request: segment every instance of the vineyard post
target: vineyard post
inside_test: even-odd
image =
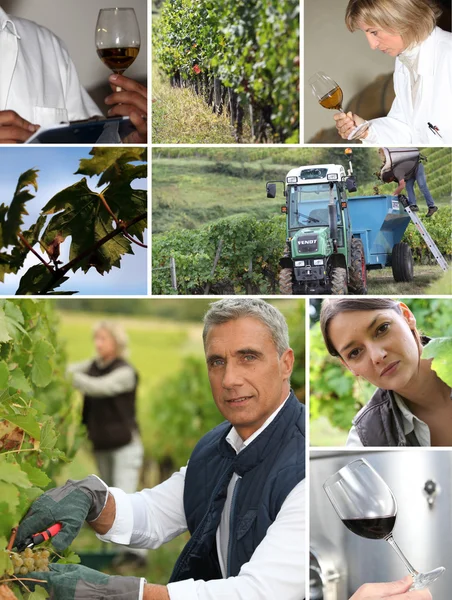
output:
[[[212,278],[215,272],[218,263],[220,258],[223,243],[223,239],[221,238],[218,245],[217,250],[211,272],[210,273],[210,278]],[[205,287],[204,291],[204,295],[208,294],[210,290],[210,282],[208,282]]]
[[[170,257],[170,266],[171,284],[173,289],[177,292],[177,280],[176,267],[176,263],[174,257]]]

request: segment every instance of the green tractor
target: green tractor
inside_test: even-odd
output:
[[[367,293],[367,276],[365,252],[361,238],[353,236],[348,208],[347,193],[356,191],[356,183],[350,161],[350,169],[347,176],[342,165],[329,164],[299,167],[291,170],[286,177],[286,181],[267,181],[267,198],[276,198],[276,183],[283,183],[286,204],[281,209],[287,216],[287,240],[284,254],[280,261],[279,285],[281,294],[331,294],[338,295]]]

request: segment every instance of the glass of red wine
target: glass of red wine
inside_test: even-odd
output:
[[[417,590],[426,588],[445,571],[445,567],[440,567],[426,573],[420,573],[414,569],[394,540],[392,533],[395,524],[397,513],[397,502],[391,490],[381,477],[365,459],[358,459],[353,461],[328,478],[323,485],[325,491],[334,508],[346,527],[351,531],[356,534],[369,539],[383,539],[390,544],[405,565],[413,579],[413,583],[410,589]]]

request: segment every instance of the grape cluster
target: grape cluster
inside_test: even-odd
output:
[[[38,571],[42,572],[49,571],[49,560],[50,552],[46,549],[34,551],[30,548],[26,548],[22,553],[12,553],[11,559],[13,563],[15,575],[25,575],[31,572]]]

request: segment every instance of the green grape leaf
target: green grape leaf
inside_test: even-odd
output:
[[[49,596],[49,595],[45,588],[37,584],[33,592],[29,594],[28,599],[29,600],[46,600]]]
[[[0,224],[1,234],[0,245],[4,247],[11,245],[18,245],[18,240],[17,235],[20,231],[20,227],[23,223],[22,216],[28,214],[24,204],[35,196],[26,189],[31,185],[37,191],[37,175],[38,171],[34,169],[30,169],[20,175],[13,199],[7,211],[5,211],[5,205],[1,205],[0,216]]]
[[[13,463],[7,462],[4,456],[0,455],[0,481],[8,483],[12,483],[19,487],[24,488],[28,488],[32,486],[28,479],[25,473],[22,471],[17,463]]]
[[[16,291],[16,295],[34,295],[39,294],[47,287],[49,286],[48,293],[52,293],[53,290],[61,285],[70,278],[64,277],[51,284],[53,276],[45,266],[41,263],[31,267],[22,277],[20,281],[18,290]],[[65,294],[71,294],[77,292],[65,292]]]
[[[35,410],[26,415],[20,415],[12,414],[2,415],[3,419],[22,429],[32,437],[39,441],[41,432],[38,424],[36,420]]]
[[[58,437],[55,431],[51,421],[47,420],[43,424],[41,431],[40,449],[45,450],[50,450],[54,448]]]
[[[62,564],[79,564],[81,561],[80,557],[70,549],[66,549],[62,554],[62,558],[60,558],[57,562],[57,563]]]
[[[437,338],[430,341],[423,349],[422,358],[428,359],[433,358],[432,364],[432,368],[437,374],[440,379],[445,382],[448,386],[452,387],[452,337],[446,338]]]
[[[8,324],[4,310],[0,308],[0,343],[8,342],[11,338],[8,331]]]
[[[6,302],[4,308],[6,319],[8,331],[12,339],[16,340],[23,336],[28,336],[28,334],[23,327],[24,319],[23,315],[19,307],[11,302]]]
[[[28,380],[21,369],[17,367],[10,372],[9,386],[26,394],[31,393],[32,389]]]
[[[0,503],[0,536],[10,536],[11,530],[17,524],[18,520],[14,513],[9,512],[8,504],[2,500]]]
[[[33,361],[31,375],[32,382],[39,387],[46,387],[50,382],[52,378],[52,366],[49,361],[55,352],[53,346],[48,342],[44,340],[40,340],[35,344],[33,352]]]
[[[4,389],[6,388],[9,377],[9,370],[7,365],[5,361],[0,361],[0,389]]]
[[[16,584],[13,584],[11,589],[18,600],[24,600],[24,596],[22,595],[22,591],[21,591],[23,588]]]
[[[46,247],[50,247],[58,235],[63,241],[66,237],[71,236],[69,259],[74,260],[81,254],[114,231],[111,215],[107,212],[98,195],[89,190],[85,177],[80,182],[59,193],[44,207],[43,212],[52,213],[59,211],[50,221],[43,234],[41,241]],[[94,266],[100,274],[110,271],[113,266],[119,266],[121,256],[126,253],[133,254],[130,241],[118,234],[98,248],[94,249],[91,254],[73,266],[74,272],[81,268],[85,273]],[[128,198],[123,198],[125,203]]]
[[[147,160],[147,155],[146,148],[134,147],[130,148],[118,147],[95,147],[89,153],[94,157],[90,159],[81,159],[79,168],[76,174],[81,174],[91,176],[104,173],[98,184],[99,187],[105,183],[113,180],[120,174],[124,166],[131,162],[139,162]],[[147,174],[142,176],[146,178]]]
[[[27,474],[30,481],[33,485],[38,486],[44,488],[51,482],[51,479],[40,469],[34,467],[27,463],[22,463],[20,466],[23,471]]]
[[[13,484],[0,481],[0,496],[2,499],[2,501],[6,503],[11,513],[13,514],[19,503],[19,491],[17,487]],[[0,571],[1,574],[1,568]]]
[[[7,547],[7,541],[5,537],[0,537],[0,574],[10,572],[12,568],[12,564],[9,556],[9,552],[2,549]]]

